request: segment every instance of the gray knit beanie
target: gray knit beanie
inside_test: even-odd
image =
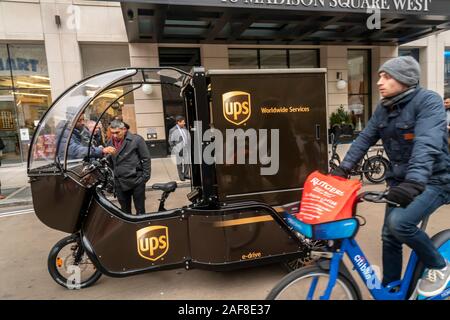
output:
[[[389,60],[382,65],[378,71],[378,73],[385,72],[391,76],[398,81],[410,87],[418,84],[420,80],[420,72],[421,74],[420,66],[416,59],[410,56],[402,56]]]

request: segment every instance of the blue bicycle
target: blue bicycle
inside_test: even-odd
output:
[[[450,298],[450,283],[443,292],[436,296],[426,298],[417,294],[416,287],[424,272],[424,267],[414,252],[412,252],[403,278],[399,281],[383,286],[377,275],[375,267],[370,264],[355,239],[359,227],[365,225],[365,219],[359,216],[349,219],[314,225],[305,224],[286,211],[282,215],[291,229],[298,237],[319,240],[328,240],[328,245],[324,251],[311,251],[312,258],[318,261],[315,265],[304,267],[290,273],[281,280],[270,292],[267,299],[294,300],[358,300],[362,298],[357,284],[343,262],[343,258],[346,254],[375,300],[426,300],[443,300]],[[450,228],[440,232],[431,238],[437,249],[446,259],[450,260]],[[358,195],[358,203],[364,200],[376,203],[387,203],[391,205],[398,205],[386,200],[384,192],[365,192]],[[421,229],[425,230],[428,222],[428,218],[421,223]]]

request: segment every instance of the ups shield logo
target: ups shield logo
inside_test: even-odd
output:
[[[168,232],[168,228],[164,226],[152,226],[141,229],[137,231],[137,241],[138,251],[139,255],[143,258],[151,261],[155,261],[161,258],[168,252],[169,244]]]
[[[223,94],[223,111],[225,119],[230,122],[236,125],[240,125],[246,122],[250,118],[251,112],[251,97],[249,93],[238,91],[234,91]]]

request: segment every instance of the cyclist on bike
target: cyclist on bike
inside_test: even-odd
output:
[[[330,174],[348,178],[351,170],[371,147],[381,138],[387,154],[391,162],[386,177],[388,186],[387,199],[402,206],[398,208],[387,205],[382,235],[383,245],[383,286],[401,279],[402,265],[402,243],[414,250],[427,269],[418,286],[419,294],[429,297],[441,293],[449,283],[450,275],[449,263],[436,249],[427,234],[418,228],[419,222],[443,205],[450,203],[450,160],[447,144],[447,134],[446,114],[442,99],[437,93],[419,87],[420,66],[413,57],[399,57],[387,61],[379,70],[378,88],[382,98],[366,127],[354,142],[339,167],[333,170]]]

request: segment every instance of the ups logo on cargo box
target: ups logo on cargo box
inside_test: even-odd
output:
[[[240,125],[247,121],[250,117],[251,113],[251,97],[249,93],[238,91],[234,91],[223,94],[223,111],[225,119],[230,122],[236,125]]]
[[[168,252],[169,246],[169,242],[168,227],[162,226],[152,226],[141,229],[137,231],[137,241],[138,251],[139,255],[143,258],[151,261],[155,261],[161,258]]]

